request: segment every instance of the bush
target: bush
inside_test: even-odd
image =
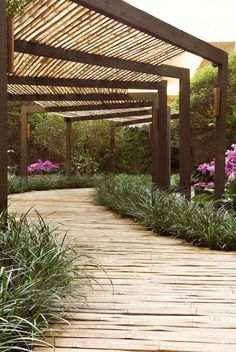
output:
[[[188,201],[178,194],[162,192],[156,189],[151,183],[150,179],[145,176],[137,176],[119,175],[114,177],[108,177],[101,181],[97,187],[95,199],[98,203],[118,212],[124,216],[130,216],[145,226],[145,227],[163,235],[170,235],[182,238],[195,245],[207,247],[219,250],[236,250],[236,219],[235,212],[225,210],[222,206],[220,209],[216,209],[213,202],[203,203],[196,203]]]
[[[116,134],[116,168],[117,172],[133,174],[140,173],[151,173],[151,142],[149,134],[150,126],[148,125],[141,126],[143,127],[137,126],[129,127],[125,127],[117,129]]]
[[[2,215],[0,219],[0,349],[2,352],[19,350],[24,351],[31,351],[34,343],[38,342],[44,331],[48,329],[51,318],[60,319],[64,316],[62,313],[64,309],[68,309],[71,305],[72,298],[76,295],[77,301],[79,296],[83,296],[82,291],[80,287],[81,283],[87,276],[85,270],[88,260],[82,251],[76,248],[76,253],[68,246],[58,241],[57,236],[44,222],[39,214],[36,223],[29,223],[24,215],[19,219],[14,215]],[[8,227],[5,226],[7,220]]]

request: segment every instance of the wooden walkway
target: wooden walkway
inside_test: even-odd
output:
[[[94,286],[94,291],[88,290],[88,306],[71,312],[70,319],[71,326],[63,325],[55,335],[56,352],[113,352],[155,351],[190,352],[236,352],[236,254],[211,251],[194,247],[172,238],[157,237],[129,219],[123,219],[99,206],[94,206],[92,198],[93,190],[81,189],[77,190],[66,190],[34,192],[11,196],[11,210],[23,212],[34,206],[50,222],[57,225],[63,233],[67,229],[70,244],[83,246],[88,249],[105,270],[112,281],[113,287],[103,270],[96,270],[94,273],[101,286]],[[54,350],[49,348],[41,348],[36,350],[46,352]]]

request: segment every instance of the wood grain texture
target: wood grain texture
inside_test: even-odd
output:
[[[10,211],[24,212],[33,206],[53,225],[58,227],[62,235],[68,230],[67,242],[72,244],[75,248],[81,246],[102,265],[105,271],[97,269],[91,270],[99,284],[87,290],[88,303],[80,308],[71,310],[68,314],[70,325],[54,323],[55,352],[99,352],[103,351],[116,352],[155,351],[170,352],[213,352],[236,351],[236,279],[235,275],[236,265],[236,258],[234,253],[218,252],[194,247],[178,239],[156,236],[131,220],[122,218],[93,203],[93,189],[80,189],[78,190],[58,190],[28,193],[10,196]],[[52,348],[36,347],[35,352],[50,352]],[[44,338],[50,342],[52,332],[48,332]],[[29,216],[33,218],[35,214],[32,210]]]

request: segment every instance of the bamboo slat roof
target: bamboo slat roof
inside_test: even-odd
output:
[[[37,101],[37,104],[41,106],[46,108],[49,107],[68,107],[72,106],[76,107],[86,107],[84,106],[90,107],[94,106],[94,109],[92,110],[96,110],[96,106],[98,106],[102,104],[120,104],[122,110],[122,106],[124,102],[123,100],[114,101],[110,100],[96,101],[81,101],[77,100],[71,101],[65,101],[61,100],[63,101]],[[131,104],[131,105],[139,101],[129,100],[131,101],[127,100],[127,103]],[[150,102],[150,107],[152,104],[152,102]]]
[[[119,22],[81,6],[70,0],[33,0],[28,6],[26,12],[23,16],[16,18],[15,23],[16,28],[15,33],[16,39],[39,43],[70,50],[77,50],[89,53],[102,55],[140,62],[147,62],[153,64],[159,64],[180,53],[183,50],[164,42]]]
[[[50,48],[55,48],[87,54],[98,55],[102,57],[129,60],[135,63],[144,63],[158,65],[182,52],[183,50],[120,22],[78,4],[72,0],[33,0],[27,7],[25,13],[21,16],[17,16],[14,20],[15,30],[14,28],[15,41],[19,44],[30,43],[44,45]],[[123,81],[160,82],[163,78],[159,75],[99,65],[80,62],[74,62],[46,56],[35,55],[15,50],[14,59],[14,71],[13,76],[24,77],[48,77],[52,78],[104,80],[111,81],[118,80]],[[95,88],[81,88],[54,86],[8,84],[8,93],[13,95],[26,94],[51,94],[94,93],[99,91]],[[110,88],[109,93],[116,93],[121,90]],[[99,93],[105,93],[109,91],[105,88],[100,88]],[[52,105],[58,105],[58,102],[52,102]],[[70,101],[64,105],[72,105]],[[42,102],[46,107],[49,103]]]
[[[16,94],[71,94],[127,94],[128,90],[124,89],[98,88],[81,88],[73,87],[45,86],[23,85],[19,85],[9,84],[8,87],[8,92],[13,95]]]

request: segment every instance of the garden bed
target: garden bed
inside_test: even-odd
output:
[[[147,228],[152,230],[157,233],[164,235],[170,235],[182,238],[195,245],[212,249],[223,250],[236,250],[236,218],[234,210],[227,210],[223,207],[217,208],[213,202],[192,202],[185,199],[180,194],[162,192],[156,189],[152,184],[149,177],[143,176],[139,176],[117,175],[118,176],[104,178],[99,184],[96,189],[96,202],[109,208],[117,212],[123,216],[130,216],[142,224]]]

